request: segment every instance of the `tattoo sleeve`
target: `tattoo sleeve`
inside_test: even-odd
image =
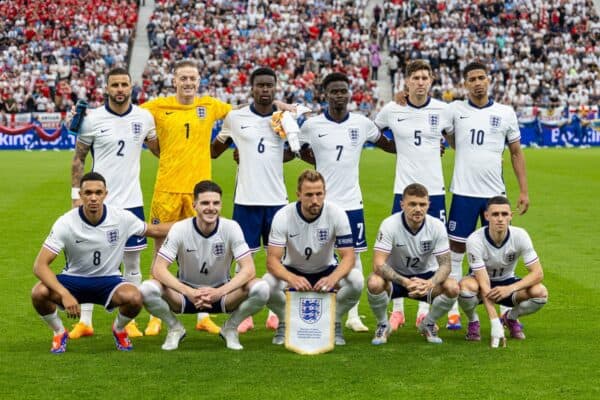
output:
[[[379,268],[379,275],[384,279],[398,284],[402,286],[404,286],[403,282],[404,278],[404,277],[396,272],[391,266],[386,263],[383,263]]]
[[[439,267],[431,279],[435,285],[439,285],[443,283],[448,277],[451,271],[451,256],[449,251],[445,253],[440,255],[436,257]]]
[[[72,187],[80,187],[80,181],[83,175],[85,163],[85,160],[91,147],[78,141],[77,140],[76,145],[75,154],[72,161]]]

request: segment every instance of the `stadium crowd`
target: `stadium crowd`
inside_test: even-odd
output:
[[[109,69],[116,66],[127,66],[128,49],[137,21],[137,3],[131,1],[99,0],[86,1],[78,0],[41,1],[9,0],[0,2],[0,13],[3,17],[0,26],[0,110],[8,113],[27,112],[48,112],[69,110],[78,99],[86,99],[94,106],[103,102],[104,78]]]
[[[600,97],[600,72],[598,68],[600,57],[600,21],[591,0],[494,0],[474,2],[448,1],[418,1],[386,0],[382,9],[376,10],[380,45],[388,49],[391,55],[387,61],[395,91],[404,87],[404,67],[409,59],[428,59],[437,77],[433,87],[434,97],[448,101],[465,97],[466,91],[462,83],[460,72],[468,61],[477,57],[492,66],[492,82],[491,91],[497,101],[512,105],[516,108],[527,106],[543,106],[556,103],[574,107],[597,103]]]

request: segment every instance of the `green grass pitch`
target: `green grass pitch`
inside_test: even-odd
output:
[[[51,398],[148,398],[275,399],[286,398],[323,399],[461,398],[494,399],[600,399],[600,348],[598,344],[600,321],[596,313],[600,296],[599,222],[594,205],[600,192],[600,149],[546,149],[526,151],[531,203],[530,212],[514,218],[513,224],[527,228],[540,256],[550,294],[549,304],[537,314],[523,318],[527,338],[524,342],[508,341],[508,348],[492,350],[487,345],[489,325],[481,308],[483,343],[466,343],[463,332],[440,331],[444,345],[429,345],[414,329],[415,302],[407,301],[407,325],[391,336],[387,346],[371,346],[374,319],[363,292],[360,309],[371,332],[364,335],[346,331],[347,345],[321,356],[300,356],[270,344],[272,332],[264,330],[265,310],[257,315],[255,330],[240,337],[245,349],[239,353],[227,350],[220,338],[193,330],[194,316],[183,317],[189,335],[176,352],[165,352],[160,349],[164,336],[135,339],[133,353],[116,352],[109,327],[114,316],[96,306],[94,318],[95,336],[70,342],[67,353],[58,357],[49,353],[51,333],[35,313],[30,303],[30,290],[36,280],[32,273],[33,261],[54,220],[70,207],[70,162],[73,152],[1,152],[0,159],[3,193],[0,199],[2,230],[0,290],[2,294],[0,333],[0,399]],[[366,150],[362,156],[361,177],[369,242],[371,247],[378,225],[391,209],[395,157],[376,150]],[[225,189],[223,215],[231,217],[235,165],[229,151],[214,163],[214,178]],[[157,162],[150,154],[144,154],[142,180],[148,214]],[[287,164],[285,171],[290,200],[294,200],[296,175],[308,166],[297,159]],[[506,154],[505,175],[511,200],[517,199],[516,182]],[[449,150],[443,159],[448,182],[452,167],[453,152]],[[142,257],[143,273],[148,274],[151,250],[147,250]],[[259,277],[265,270],[263,252],[255,258]],[[366,275],[371,267],[371,251],[362,254]],[[144,310],[137,320],[144,326],[148,316]],[[61,270],[62,256],[54,263],[55,271]],[[217,322],[223,323],[223,316],[216,316]],[[65,326],[73,323],[64,318]]]

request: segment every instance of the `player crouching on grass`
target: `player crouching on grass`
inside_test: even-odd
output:
[[[548,292],[545,286],[541,284],[543,277],[543,270],[528,233],[524,229],[511,226],[512,214],[510,203],[505,196],[495,196],[489,200],[484,215],[490,226],[481,228],[469,236],[466,244],[470,273],[460,281],[460,292],[459,303],[469,320],[466,340],[477,341],[481,340],[479,318],[476,312],[476,306],[482,301],[491,320],[491,330],[492,346],[496,348],[501,340],[505,344],[503,325],[508,328],[511,337],[521,340],[526,339],[517,318],[536,312],[547,303]],[[529,272],[523,279],[515,276],[515,267],[520,256]],[[513,308],[499,318],[494,304],[500,304]]]
[[[108,193],[104,177],[97,172],[90,172],[81,177],[79,193],[82,205],[67,212],[55,222],[34,263],[34,273],[40,280],[32,290],[32,302],[34,307],[54,333],[51,353],[65,353],[69,336],[57,312],[57,305],[65,310],[69,318],[79,318],[81,312],[80,303],[92,303],[102,305],[109,311],[117,307],[119,311],[112,328],[118,351],[128,351],[133,348],[124,327],[139,313],[142,307],[142,296],[134,284],[123,279],[119,268],[127,240],[131,235],[157,237],[165,237],[171,224],[148,225],[131,212],[103,204]],[[55,275],[49,266],[64,249],[66,264],[61,274]]]
[[[444,223],[438,219],[427,214],[430,203],[427,189],[421,184],[413,183],[406,186],[402,194],[401,211],[385,219],[381,224],[374,247],[373,272],[369,277],[367,282],[369,303],[377,320],[377,328],[371,344],[378,345],[386,343],[391,330],[387,315],[387,306],[390,300],[399,297],[408,297],[431,304],[429,311],[418,327],[421,334],[431,343],[442,344],[442,339],[437,336],[436,321],[449,311],[459,295],[458,282],[449,276],[451,269],[451,262],[448,237]]]
[[[221,329],[220,334],[229,349],[238,350],[243,349],[239,341],[237,327],[246,318],[261,310],[268,300],[269,290],[267,283],[260,279],[255,279],[255,268],[251,253],[238,223],[232,220],[220,217],[222,190],[217,184],[211,181],[200,181],[194,188],[194,209],[198,215],[175,223],[157,254],[152,267],[152,274],[154,279],[143,282],[140,288],[146,309],[165,322],[169,330],[162,350],[176,350],[187,333],[174,313],[232,313]],[[231,266],[234,257],[240,268],[234,277],[230,279]],[[176,260],[178,265],[177,277],[168,271],[168,267]]]

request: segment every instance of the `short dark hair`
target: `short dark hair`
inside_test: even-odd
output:
[[[100,174],[96,172],[89,172],[85,174],[81,177],[80,183],[80,187],[82,186],[85,181],[101,181],[104,185],[106,188],[106,181],[104,177]]]
[[[467,77],[468,73],[474,70],[481,70],[485,71],[486,75],[488,72],[488,66],[480,61],[473,61],[468,64],[467,64],[463,70],[463,78]]]
[[[433,77],[433,72],[431,67],[429,63],[425,60],[421,59],[416,59],[418,60],[413,60],[408,63],[406,69],[406,73],[404,74],[408,77],[409,77],[416,72],[421,70],[425,70],[428,71],[430,77]]]
[[[316,182],[321,181],[323,184],[324,189],[325,187],[325,180],[322,174],[315,170],[308,169],[303,171],[298,178],[297,189],[300,193],[302,184],[306,181],[312,182]]]
[[[124,75],[128,76],[128,77],[131,82],[131,76],[128,71],[128,70],[122,67],[115,67],[110,70],[107,75],[107,81],[112,76],[120,75]]]
[[[406,186],[403,192],[403,199],[408,196],[426,197],[428,198],[429,197],[427,189],[424,185],[417,183],[413,183]]]
[[[507,197],[500,195],[493,197],[489,199],[486,205],[486,211],[492,205],[506,205],[511,206],[510,202]]]
[[[194,200],[198,195],[202,193],[209,192],[215,192],[219,194],[220,195],[222,195],[222,190],[220,186],[214,182],[209,180],[204,180],[197,183],[194,188]]]
[[[321,85],[323,90],[326,90],[328,85],[333,82],[337,82],[339,81],[346,82],[349,86],[350,82],[348,76],[342,73],[338,72],[335,72],[328,74],[323,80]]]
[[[275,72],[270,68],[266,67],[259,67],[252,72],[250,76],[250,85],[252,86],[254,82],[254,79],[258,76],[264,76],[262,75],[272,76],[274,79],[276,83],[277,79]]]

